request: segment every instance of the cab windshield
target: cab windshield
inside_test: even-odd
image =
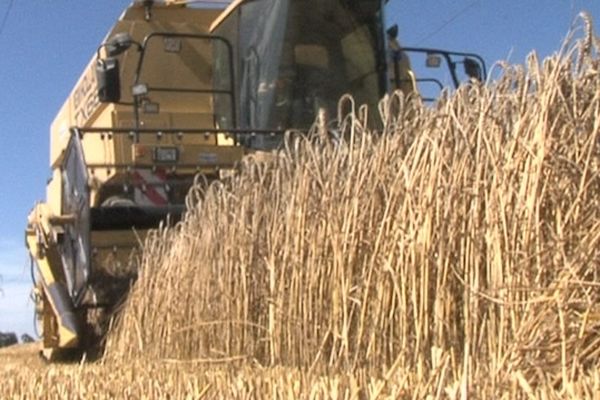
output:
[[[236,71],[236,87],[239,98],[238,115],[239,128],[284,130],[289,128],[307,129],[313,124],[318,109],[325,109],[329,119],[336,118],[338,100],[344,93],[352,93],[358,104],[368,104],[373,111],[386,86],[385,63],[381,8],[381,0],[255,0],[244,3],[221,23],[213,33],[230,41],[234,47]],[[226,100],[215,99],[217,120],[222,127],[235,128],[231,125],[230,104]],[[217,68],[215,84],[222,87],[226,86],[226,76],[220,76]]]

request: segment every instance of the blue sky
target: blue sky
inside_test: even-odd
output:
[[[36,201],[43,199],[48,175],[48,149],[49,125],[85,66],[110,27],[130,0],[79,1],[65,0],[40,1],[14,0],[0,0],[0,25],[10,7],[5,24],[0,26],[0,111],[2,126],[2,139],[0,147],[0,166],[4,172],[0,176],[0,258],[0,331],[32,332],[32,308],[29,300],[29,263],[23,240],[27,214]],[[581,10],[587,10],[596,18],[600,18],[600,2],[594,0],[390,0],[387,9],[388,22],[399,24],[402,43],[407,46],[424,46],[476,52],[483,56],[490,67],[497,60],[508,60],[514,63],[522,63],[529,52],[535,48],[542,57],[557,51],[573,20]]]

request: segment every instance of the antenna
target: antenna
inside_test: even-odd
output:
[[[0,24],[0,34],[1,36],[3,32],[9,17],[11,10],[13,6],[13,0],[10,0],[7,7],[4,15]]]
[[[480,0],[474,0],[467,5],[447,20],[440,26],[435,30],[423,38],[416,43],[422,43],[434,36],[456,20],[480,2]]]

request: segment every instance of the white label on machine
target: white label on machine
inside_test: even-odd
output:
[[[200,164],[205,164],[216,165],[218,162],[218,155],[215,153],[199,153],[198,160]]]

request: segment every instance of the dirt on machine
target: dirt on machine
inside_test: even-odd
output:
[[[385,29],[385,0],[239,0],[231,2],[181,1],[134,1],[124,12],[98,48],[50,127],[50,176],[45,200],[35,205],[28,218],[25,243],[35,263],[35,286],[36,308],[44,356],[50,360],[68,352],[100,348],[110,322],[137,278],[140,247],[149,231],[163,224],[176,224],[184,215],[186,194],[200,173],[207,184],[233,174],[242,159],[250,154],[278,151],[287,130],[308,131],[319,111],[334,120],[340,96],[348,93],[374,111],[380,98],[394,89],[419,96],[421,84],[444,87],[444,81],[417,77],[411,68],[410,53],[422,54],[431,69],[446,64],[452,86],[460,83],[458,64],[463,64],[468,80],[485,80],[485,63],[473,54],[399,46],[397,27]],[[378,124],[373,111],[372,124]]]

